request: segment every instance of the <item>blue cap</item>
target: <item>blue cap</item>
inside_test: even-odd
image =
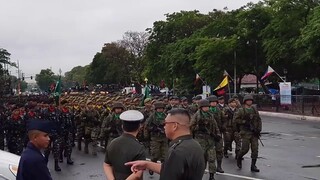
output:
[[[51,124],[49,121],[37,119],[34,119],[30,120],[30,121],[28,125],[28,131],[33,130],[38,130],[46,133],[50,133],[52,129]]]

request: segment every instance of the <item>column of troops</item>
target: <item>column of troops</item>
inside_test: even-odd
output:
[[[260,136],[261,128],[261,120],[257,110],[252,105],[253,97],[247,94],[243,99],[243,106],[236,95],[229,99],[226,105],[224,101],[224,97],[210,96],[203,100],[201,96],[193,97],[191,105],[187,98],[174,96],[168,97],[156,97],[144,99],[140,96],[117,94],[100,94],[96,95],[92,94],[77,94],[75,95],[64,95],[60,98],[59,105],[55,104],[53,98],[45,96],[12,97],[2,98],[0,109],[0,149],[5,149],[5,143],[9,152],[20,155],[27,142],[26,128],[30,119],[38,118],[48,120],[52,123],[53,132],[50,134],[51,144],[45,152],[45,156],[48,160],[51,151],[55,160],[54,167],[56,171],[61,171],[59,164],[66,158],[67,164],[73,165],[71,157],[73,146],[76,146],[80,152],[83,148],[84,153],[88,154],[90,149],[92,155],[97,155],[98,144],[105,147],[115,138],[122,134],[121,122],[119,117],[122,112],[127,109],[132,109],[139,110],[143,113],[145,118],[141,123],[141,128],[137,139],[147,147],[152,162],[163,161],[168,148],[168,141],[165,135],[163,123],[166,116],[166,112],[173,108],[186,108],[192,117],[191,125],[190,127],[194,137],[203,148],[205,159],[209,165],[210,179],[214,179],[214,174],[217,172],[223,173],[222,162],[223,158],[229,158],[229,151],[232,151],[232,142],[235,142],[235,156],[238,168],[241,168],[243,156],[247,153],[250,146],[252,152],[251,156],[252,160],[251,171],[260,172],[256,166],[256,162],[258,155],[258,140]]]

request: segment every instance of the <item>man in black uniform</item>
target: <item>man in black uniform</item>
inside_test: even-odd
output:
[[[190,116],[187,110],[179,108],[177,108],[169,111],[164,123],[166,136],[171,140],[169,150],[163,164],[160,164],[148,161],[135,161],[126,163],[126,165],[131,165],[131,170],[134,172],[141,172],[142,170],[149,169],[155,172],[160,174],[160,180],[201,180],[205,169],[204,153],[199,143],[194,140],[190,132]]]
[[[142,113],[136,110],[129,110],[124,112],[120,115],[120,119],[124,122],[122,126],[124,132],[121,136],[111,141],[107,148],[105,157],[104,166],[103,164],[104,171],[108,179],[122,180],[125,179],[140,179],[144,173],[141,171],[137,173],[133,173],[130,171],[130,167],[124,165],[127,161],[142,160],[146,160],[146,152],[144,147],[136,138],[139,131],[140,126],[140,122],[145,118]]]

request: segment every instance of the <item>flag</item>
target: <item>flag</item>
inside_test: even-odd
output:
[[[220,82],[219,86],[214,89],[214,91],[218,90],[222,88],[223,88],[229,84],[228,80],[228,76],[225,76],[221,83]]]
[[[56,105],[60,105],[60,101],[59,103],[61,92],[61,76],[60,76],[58,81],[57,82],[54,90],[54,94],[53,94],[56,104]]]
[[[261,77],[261,80],[263,80],[270,76],[274,71],[275,73],[274,69],[269,66],[268,67],[268,68],[264,75]]]
[[[144,100],[148,98],[150,98],[150,90],[148,86],[148,85],[145,86],[144,97],[142,99],[140,104],[142,105],[140,106],[144,106]]]
[[[199,74],[197,72],[195,79],[194,84],[197,84],[198,80],[202,79],[201,78]]]

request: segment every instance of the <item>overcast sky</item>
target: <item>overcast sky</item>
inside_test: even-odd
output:
[[[163,14],[177,12],[181,10],[198,10],[202,13],[207,13],[215,9],[222,9],[227,6],[230,9],[236,9],[250,2],[258,2],[258,0],[111,0],[23,0],[1,0],[0,13],[0,47],[5,49],[11,53],[11,61],[20,61],[20,67],[26,76],[33,76],[41,71],[41,69],[52,68],[53,72],[58,74],[60,67],[63,73],[70,70],[74,67],[79,65],[83,66],[89,64],[92,60],[94,55],[101,50],[104,43],[120,40],[126,31],[142,31],[153,26],[153,22],[166,19]],[[16,68],[9,69],[13,75],[17,75]]]

